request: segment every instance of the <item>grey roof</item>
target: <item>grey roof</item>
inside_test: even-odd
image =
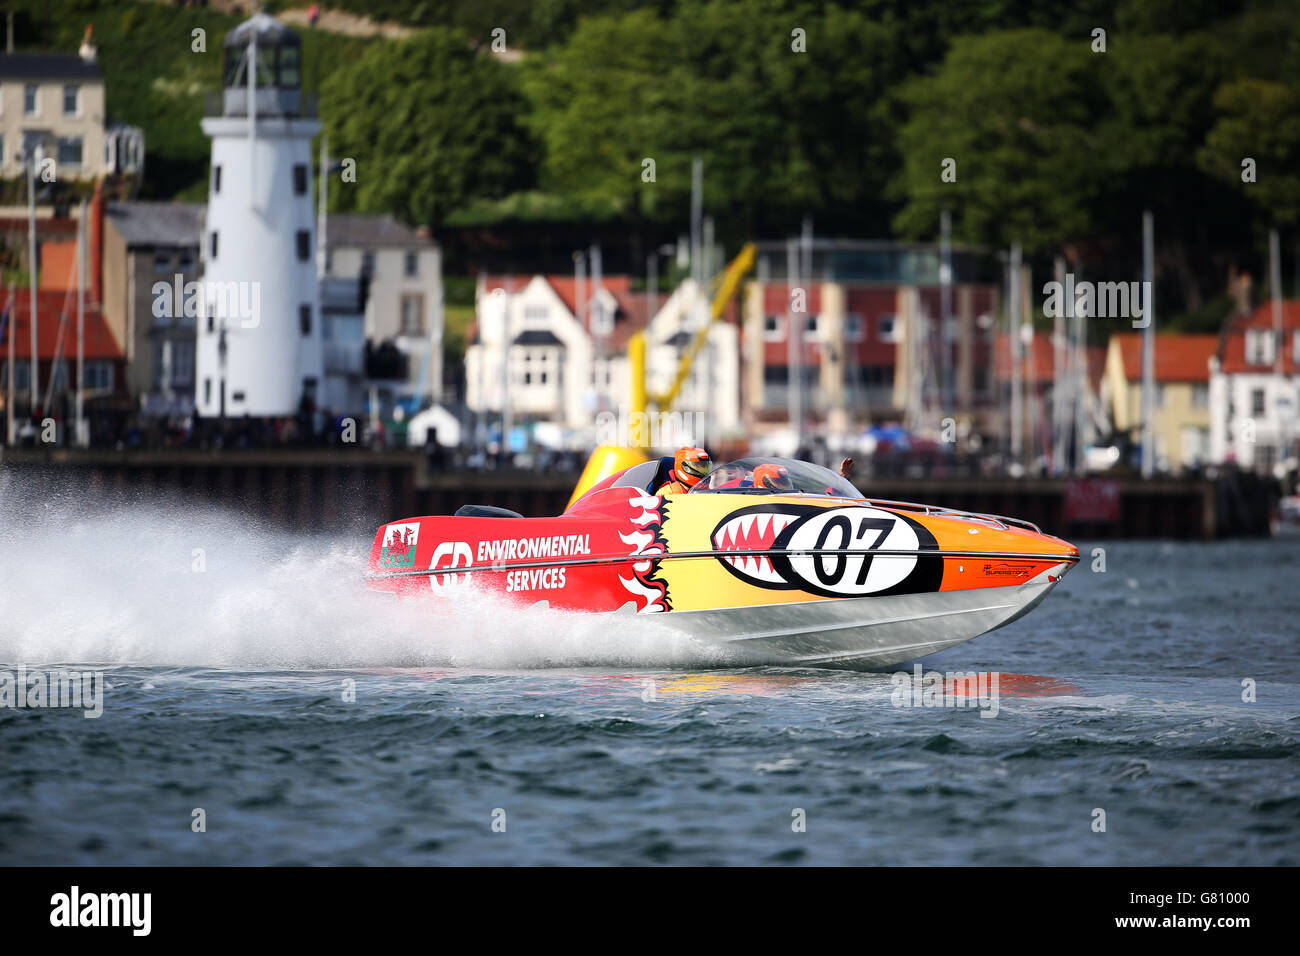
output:
[[[0,77],[14,79],[38,79],[73,78],[102,80],[103,75],[95,62],[85,60],[78,54],[28,52],[0,55]]]
[[[199,246],[206,208],[204,204],[154,201],[108,203],[106,219],[124,238],[128,246]]]
[[[420,235],[409,227],[399,222],[391,214],[340,214],[330,213],[327,220],[326,239],[328,248],[353,247],[377,248],[394,247],[433,247],[432,241]]]
[[[512,344],[519,345],[537,345],[562,346],[563,342],[549,330],[525,330],[515,337]]]

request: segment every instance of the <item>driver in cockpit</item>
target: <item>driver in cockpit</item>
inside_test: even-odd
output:
[[[668,475],[669,480],[654,492],[658,495],[680,494],[688,492],[708,475],[712,466],[711,458],[704,449],[695,447],[682,447],[675,453],[673,466]]]
[[[772,491],[792,491],[794,486],[788,470],[784,465],[769,463],[756,466],[753,472],[753,487]]]

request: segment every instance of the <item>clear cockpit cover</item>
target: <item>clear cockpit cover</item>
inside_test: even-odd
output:
[[[739,459],[716,466],[708,476],[691,489],[692,494],[713,493],[756,494],[806,494],[861,499],[865,496],[849,481],[826,468],[807,462],[784,458],[753,457]]]

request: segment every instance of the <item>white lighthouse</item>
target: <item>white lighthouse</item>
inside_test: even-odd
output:
[[[224,43],[223,86],[220,114],[204,117],[201,127],[212,140],[210,185],[203,244],[204,280],[196,350],[196,408],[203,417],[282,416],[296,413],[305,395],[314,401],[323,375],[319,290],[314,253],[311,142],[321,128],[301,93],[301,39],[278,20],[259,13],[229,33]]]

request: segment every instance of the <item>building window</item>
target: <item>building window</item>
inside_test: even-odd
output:
[[[414,277],[418,276],[418,254],[414,252],[406,252],[404,259],[404,273],[406,277]]]
[[[1166,407],[1167,397],[1167,385],[1156,383],[1154,390],[1154,403],[1156,408],[1162,408]]]
[[[525,306],[523,314],[523,318],[524,326],[528,328],[540,328],[546,326],[548,319],[549,311],[546,306]]]
[[[878,337],[881,342],[888,343],[895,343],[897,339],[895,331],[895,316],[892,314],[885,314],[878,317]]]
[[[784,334],[780,316],[769,314],[764,316],[764,335],[765,339],[772,341],[780,340],[784,338]]]
[[[191,273],[194,269],[194,258],[191,252],[184,252],[180,254],[178,265],[179,271],[183,273]]]
[[[373,251],[367,251],[362,254],[362,274],[373,276],[375,269],[375,257]]]
[[[214,260],[217,258],[218,248],[218,234],[215,230],[210,233],[210,258]]]
[[[63,112],[65,116],[75,116],[79,114],[79,86],[72,84],[63,86]]]
[[[307,168],[305,164],[295,164],[293,168],[293,186],[295,195],[305,195],[307,191]]]
[[[809,314],[804,316],[803,335],[805,339],[815,339],[819,338],[820,326],[820,314]]]
[[[401,334],[405,336],[422,336],[424,332],[423,310],[423,296],[406,294],[401,297],[400,306],[400,320]]]
[[[1262,388],[1256,388],[1251,391],[1251,416],[1262,416],[1265,412],[1266,408],[1265,399],[1265,390]]]
[[[221,176],[222,168],[220,164],[216,164],[213,169],[213,193],[216,194],[220,193],[221,185]]]
[[[35,116],[39,115],[38,104],[38,86],[35,84],[26,84],[24,87],[24,114],[28,116]]]
[[[296,240],[297,258],[301,261],[308,261],[310,257],[310,232],[307,230],[298,230],[296,233]]]
[[[300,333],[305,337],[311,335],[312,319],[312,310],[310,304],[302,304],[299,308]]]
[[[858,342],[862,340],[864,327],[863,318],[860,314],[850,313],[845,316],[844,336],[846,341]]]
[[[1207,408],[1209,404],[1209,390],[1208,385],[1202,384],[1194,384],[1192,388],[1192,406],[1195,408]]]
[[[172,261],[170,256],[165,253],[158,253],[154,255],[153,266],[153,272],[160,274],[165,274],[171,272],[172,266]]]
[[[1247,329],[1245,342],[1246,360],[1249,364],[1260,365],[1268,365],[1273,363],[1274,357],[1274,337],[1271,330],[1261,329]]]
[[[81,137],[60,137],[57,142],[57,159],[59,164],[78,167],[82,165],[83,149],[83,142]]]
[[[189,388],[194,383],[194,343],[178,339],[172,339],[172,379],[171,384],[175,387]]]

